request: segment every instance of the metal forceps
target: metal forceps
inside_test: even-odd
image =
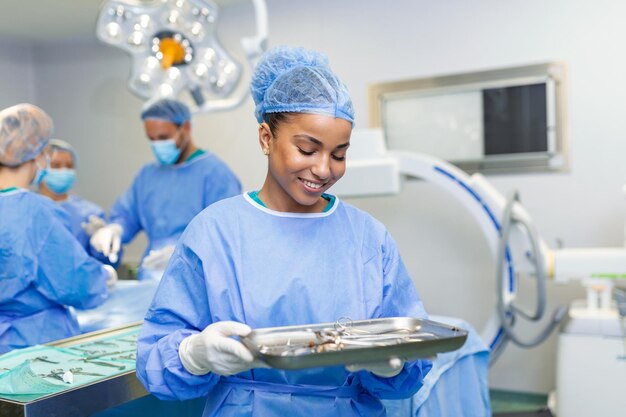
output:
[[[109,357],[125,353],[133,353],[134,355],[135,349],[131,349],[133,350],[127,350],[110,352],[106,352],[90,355],[89,354],[84,358],[90,360],[99,358],[104,357]]]
[[[91,343],[90,344],[90,345],[103,346],[105,346],[118,347],[118,345],[116,343],[107,341],[95,341]]]
[[[114,363],[110,363],[108,362],[91,360],[87,358],[82,358],[78,359],[73,359],[76,361],[81,361],[83,362],[106,367],[110,367],[115,368],[119,370],[124,370],[126,367],[126,365],[122,365]]]
[[[78,375],[95,376],[105,376],[104,374],[92,373],[88,372],[84,372],[81,367],[77,367],[75,368],[71,368],[69,371],[73,373]]]
[[[38,361],[47,363],[52,364],[58,364],[61,362],[52,361],[47,359],[48,357],[44,355],[36,357],[29,359],[33,362],[37,362]]]
[[[126,355],[122,355],[111,359],[115,359],[132,360],[136,360],[136,355],[134,352]]]
[[[353,327],[353,323],[351,319],[347,317],[341,317],[335,322],[334,327],[336,331],[340,332],[343,340],[353,338],[357,338],[361,341],[381,342],[397,340],[398,343],[405,341],[421,341],[425,339],[431,339],[436,338],[436,335],[430,332],[419,331],[419,329],[407,328],[394,328],[381,331],[370,331]]]

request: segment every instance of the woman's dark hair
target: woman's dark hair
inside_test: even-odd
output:
[[[285,112],[280,113],[266,113],[264,116],[264,120],[268,125],[273,136],[276,136],[276,132],[278,131],[278,127],[280,123],[287,122],[291,115]]]

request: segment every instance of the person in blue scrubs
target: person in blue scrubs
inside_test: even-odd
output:
[[[259,144],[269,163],[263,188],[215,203],[196,216],[181,236],[146,317],[138,340],[137,376],[149,392],[162,399],[183,399],[206,397],[204,416],[385,416],[381,399],[408,398],[418,390],[432,365],[429,361],[402,362],[398,359],[371,364],[312,368],[290,371],[266,368],[236,337],[247,335],[254,328],[333,322],[345,316],[353,320],[402,316],[427,318],[421,301],[408,274],[395,243],[383,225],[369,215],[326,192],[343,175],[354,119],[353,106],[346,87],[332,71],[323,55],[299,48],[279,47],[266,52],[255,69],[251,88],[256,107]]]
[[[42,109],[29,104],[20,104],[0,111],[0,353],[33,345],[69,337],[80,333],[78,324],[66,306],[90,308],[100,304],[108,297],[107,283],[112,283],[118,278],[113,267],[102,264],[89,256],[70,232],[68,215],[51,200],[28,190],[29,184],[37,185],[46,175],[49,159],[42,150],[48,143],[52,128],[52,120]]]
[[[221,199],[241,194],[241,187],[238,179],[225,163],[214,154],[197,147],[191,136],[191,115],[187,106],[178,100],[162,99],[149,106],[141,115],[147,137],[157,161],[144,166],[134,180],[129,190],[116,201],[110,212],[109,224],[95,232],[90,241],[94,249],[102,253],[114,262],[121,245],[128,243],[142,230],[147,234],[148,246],[144,252],[138,275],[138,279],[160,278],[176,242],[189,222],[206,207]]]
[[[96,204],[69,192],[74,186],[76,179],[77,154],[75,150],[68,142],[58,139],[51,139],[47,148],[47,152],[50,156],[50,167],[45,177],[39,184],[39,193],[53,200],[68,213],[71,225],[71,231],[86,251],[90,251],[89,239],[93,232],[106,224],[104,210]],[[99,260],[108,260],[103,257]]]

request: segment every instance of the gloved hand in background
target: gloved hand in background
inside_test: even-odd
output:
[[[174,251],[176,245],[168,245],[156,250],[151,250],[147,256],[143,260],[141,264],[143,268],[155,270],[165,270],[166,266]]]
[[[88,236],[91,236],[97,231],[106,225],[106,222],[101,217],[94,215],[90,215],[87,222],[80,223],[82,228]]]
[[[112,223],[99,228],[91,237],[90,244],[96,251],[103,253],[104,256],[108,257],[111,263],[116,263],[118,260],[118,253],[121,246],[122,226]]]
[[[233,375],[253,368],[268,367],[254,358],[251,352],[240,342],[230,336],[246,336],[252,331],[248,325],[232,321],[220,321],[207,326],[202,332],[185,338],[179,346],[179,356],[185,369],[193,375],[202,375],[212,372],[224,376]]]
[[[109,291],[113,290],[117,281],[118,281],[118,275],[116,271],[112,266],[108,265],[103,265],[104,269],[105,269],[109,276],[106,283]]]
[[[404,365],[404,361],[396,357],[393,357],[388,362],[357,364],[346,365],[346,369],[350,372],[356,372],[361,370],[365,370],[370,372],[378,376],[383,377],[393,377],[399,374],[402,370]]]

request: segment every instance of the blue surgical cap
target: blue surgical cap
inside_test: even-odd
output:
[[[177,100],[169,99],[161,99],[150,105],[141,113],[141,119],[144,120],[152,119],[168,121],[177,125],[181,125],[185,122],[191,119],[191,114],[189,108],[183,103]]]
[[[47,144],[52,133],[53,123],[50,117],[40,108],[31,104],[23,103],[5,109],[0,112],[0,164],[10,166],[18,166],[35,158]]]
[[[347,88],[332,71],[325,56],[317,52],[295,47],[279,46],[266,51],[255,68],[251,84],[251,92],[256,106],[255,115],[258,122],[262,123],[266,113],[294,112],[322,114],[345,119],[354,124],[354,112],[351,99]]]
[[[49,140],[49,149],[52,151],[59,150],[67,152],[71,154],[74,166],[78,165],[77,164],[77,154],[73,146],[67,142],[60,139],[54,138]]]

